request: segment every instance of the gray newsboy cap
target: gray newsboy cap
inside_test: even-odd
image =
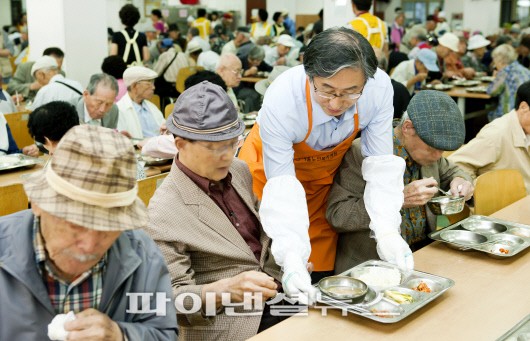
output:
[[[207,81],[204,81],[189,88],[181,94],[178,98],[172,113],[168,118],[166,124],[169,131],[177,136],[192,140],[207,141],[222,141],[231,139],[237,137],[242,134],[245,128],[243,121],[239,119],[237,110],[225,91],[219,86]]]
[[[411,100],[407,108],[408,115],[413,124],[417,134],[426,144],[439,150],[448,151],[456,150],[464,143],[465,133],[465,126],[463,116],[454,100],[445,93],[434,90],[422,90],[415,95]]]

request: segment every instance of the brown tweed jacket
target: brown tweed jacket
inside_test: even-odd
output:
[[[339,234],[335,266],[335,273],[339,274],[369,259],[379,259],[376,249],[376,241],[370,237],[370,231],[369,227],[370,219],[365,207],[363,198],[365,185],[361,170],[363,158],[361,151],[360,139],[356,139],[346,154],[336,175],[328,199],[328,206],[326,214],[327,220]],[[443,157],[433,165],[421,167],[420,177],[433,177],[438,183],[442,189],[448,190],[453,178],[458,177],[471,181],[470,176],[454,164]],[[427,222],[431,231],[436,228],[436,217],[427,207]]]
[[[242,272],[251,270],[264,272],[280,280],[280,269],[276,264],[270,251],[270,238],[261,230],[262,255],[259,264],[250,248],[222,211],[208,195],[204,192],[173,163],[170,173],[151,199],[149,206],[149,222],[147,231],[160,248],[165,258],[172,280],[173,294],[192,293],[201,295],[202,285],[235,276]],[[254,316],[228,316],[223,309],[214,317],[204,317],[200,312],[187,314],[177,313],[180,340],[245,340],[256,334],[261,320],[261,313]],[[232,185],[253,213],[257,215],[255,198],[252,191],[252,179],[247,164],[235,158],[230,170],[232,177]],[[190,309],[192,305],[191,300],[183,302],[186,309]],[[234,312],[244,312],[237,307]]]

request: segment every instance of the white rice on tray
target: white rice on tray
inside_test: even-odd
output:
[[[401,280],[401,274],[398,270],[393,268],[373,267],[368,267],[363,269],[361,273],[357,278],[365,283],[370,286],[381,287],[388,287],[392,286],[399,285]]]

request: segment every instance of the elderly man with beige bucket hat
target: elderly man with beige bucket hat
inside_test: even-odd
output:
[[[1,340],[41,339],[47,334],[53,340],[80,340],[84,339],[113,340],[175,340],[177,329],[174,306],[171,302],[170,278],[162,256],[153,241],[141,230],[147,223],[147,214],[144,204],[137,198],[136,165],[133,148],[128,139],[110,129],[97,126],[82,125],[72,128],[61,140],[48,167],[27,179],[24,188],[33,208],[0,218],[0,336]]]

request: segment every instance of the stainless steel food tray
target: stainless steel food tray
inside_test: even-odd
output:
[[[377,267],[396,269],[400,272],[401,276],[400,284],[384,288],[369,286],[369,292],[361,303],[353,304],[345,300],[338,300],[321,293],[318,297],[319,302],[356,314],[381,323],[395,323],[402,320],[441,295],[455,284],[453,280],[427,273],[413,270],[411,273],[405,274],[392,264],[386,262],[375,260],[370,260],[342,273],[343,276],[348,276],[362,268]],[[384,296],[384,290],[397,291],[411,295],[415,301],[408,304],[400,304]],[[432,292],[428,293],[416,291],[410,288],[418,285],[420,282],[424,282],[431,288]]]
[[[44,163],[44,160],[37,158],[32,157],[17,153],[16,154],[0,155],[0,171],[11,170],[19,168],[29,168],[33,167],[37,164]]]
[[[441,230],[428,234],[431,239],[438,240],[447,243],[452,247],[461,250],[475,250],[483,252],[494,258],[506,258],[514,256],[521,252],[530,246],[530,226],[522,224],[479,215],[473,215],[459,222],[449,226]]]
[[[152,157],[144,155],[140,155],[139,154],[138,159],[145,162],[145,166],[154,166],[163,165],[169,163],[174,158],[160,158]]]
[[[497,341],[515,341],[530,340],[530,314],[529,314],[507,332],[497,339]]]

